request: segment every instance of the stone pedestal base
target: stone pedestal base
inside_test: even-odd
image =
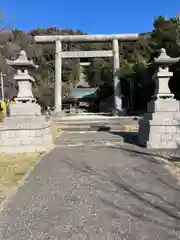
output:
[[[0,152],[11,154],[13,154],[25,152],[39,152],[51,150],[53,146],[51,130],[51,122],[45,121],[45,118],[42,116],[38,116],[34,117],[32,116],[30,117],[7,117],[4,122],[0,123]]]
[[[21,116],[40,116],[41,114],[41,109],[39,105],[37,103],[33,102],[21,103],[23,102],[17,102],[13,104],[9,104],[8,109],[8,115],[12,117]]]
[[[51,115],[52,115],[53,118],[65,116],[66,115],[64,111],[63,110],[59,111],[54,110]]]
[[[115,116],[126,116],[127,115],[126,110],[127,109],[122,109],[121,111],[116,109],[113,109],[112,113],[114,117]]]
[[[168,149],[178,148],[180,145],[180,119],[179,106],[179,102],[174,99],[158,99],[155,101],[150,102],[148,106],[148,110],[149,112],[144,115],[142,120],[140,120],[139,125],[139,134],[138,138],[139,140],[139,144],[148,148],[161,149],[165,148]]]

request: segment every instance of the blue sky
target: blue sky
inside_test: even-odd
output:
[[[31,29],[39,28],[52,27],[80,29],[81,31],[85,31],[91,34],[131,33],[138,33],[146,31],[151,31],[154,18],[156,16],[162,15],[168,17],[173,17],[177,15],[178,11],[180,11],[180,0],[153,0],[149,1],[141,0],[130,0],[126,1],[116,0],[92,0],[88,1],[78,0],[50,0],[52,1],[44,0],[0,0],[0,9],[5,10],[7,14],[7,17],[11,22],[13,28],[19,29],[27,31]]]

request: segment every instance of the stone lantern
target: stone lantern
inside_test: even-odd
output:
[[[155,82],[155,86],[156,86],[155,90],[154,95],[156,98],[163,98],[161,97],[173,98],[174,96],[174,94],[172,94],[169,88],[169,78],[173,76],[173,72],[169,72],[169,66],[178,62],[180,58],[171,58],[171,57],[167,55],[166,50],[163,48],[162,47],[159,57],[154,59],[154,65],[155,63],[157,67],[157,71],[152,77]]]
[[[7,64],[12,67],[16,70],[16,74],[14,76],[15,81],[17,81],[18,87],[18,93],[16,98],[15,99],[16,104],[10,104],[9,107],[9,112],[10,116],[20,116],[29,115],[27,116],[34,115],[41,115],[41,111],[40,107],[37,103],[36,105],[36,100],[33,95],[32,90],[32,83],[36,80],[31,76],[29,74],[29,70],[34,69],[36,69],[38,66],[34,64],[32,60],[30,62],[27,58],[26,52],[23,49],[20,53],[19,58],[14,61],[8,60],[6,60]]]
[[[28,60],[25,51],[21,51],[18,59],[14,61],[7,60],[7,64],[13,67],[16,71],[14,78],[17,82],[18,86],[18,93],[15,99],[15,103],[9,104],[9,116],[5,118],[3,122],[0,123],[0,152],[8,153],[15,154],[13,153],[31,152],[38,151],[38,152],[50,150],[53,147],[51,129],[51,121],[47,120],[41,113],[41,107],[37,104],[36,100],[33,95],[32,90],[32,83],[36,80],[30,76],[28,70],[38,68],[33,62]]]
[[[139,123],[139,134],[138,138],[139,140],[139,144],[148,148],[163,149],[169,148],[171,149],[179,147],[180,141],[180,113],[179,102],[174,97],[169,88],[169,80],[173,75],[173,73],[169,71],[169,66],[179,61],[180,58],[172,58],[168,56],[165,49],[161,49],[160,57],[154,59],[154,63],[157,67],[157,71],[152,77],[155,83],[155,91],[153,96],[147,107],[147,111],[142,118]]]

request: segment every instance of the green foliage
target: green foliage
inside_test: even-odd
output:
[[[74,88],[78,82],[79,81],[80,73],[79,61],[80,63],[79,59],[77,59],[73,61],[72,66],[71,73],[70,71],[69,78],[69,86]]]
[[[176,43],[180,48],[180,15],[179,15],[176,20]]]
[[[144,106],[149,99],[151,94],[150,85],[152,85],[151,76],[154,69],[149,65],[147,63],[151,62],[156,55],[160,48],[164,47],[169,55],[173,57],[180,56],[180,49],[178,37],[178,26],[176,18],[166,19],[162,16],[155,18],[153,26],[154,28],[152,32],[141,34],[137,42],[131,43],[120,43],[120,57],[121,77],[132,81],[135,86],[135,92],[138,96],[138,103],[143,102]],[[3,31],[0,34],[0,64],[3,71],[11,75],[12,75],[13,71],[5,66],[4,58],[14,59],[22,48],[25,50],[30,58],[34,60],[39,66],[38,70],[32,73],[36,79],[34,86],[34,92],[40,104],[44,107],[49,106],[53,106],[54,102],[54,76],[55,48],[54,44],[36,44],[34,41],[34,35],[44,35],[69,34],[73,35],[78,34],[88,34],[78,30],[74,31],[71,29],[61,29],[52,27],[52,28],[43,29],[39,28],[32,30],[28,33],[19,30]],[[95,58],[87,60],[91,61],[91,65],[87,70],[89,84],[94,87],[99,87],[103,96],[108,95],[108,88],[111,96],[113,87],[112,68],[112,59],[108,58]],[[79,60],[63,59],[62,79],[63,77],[62,92],[63,96],[67,97],[71,88],[75,86],[79,79]],[[62,50],[97,50],[102,49],[106,50],[112,48],[111,43],[63,43]],[[180,68],[179,63],[173,66],[174,76],[174,82],[179,81],[180,77]],[[4,18],[0,15],[0,31],[4,29]],[[179,91],[175,86],[174,91]]]

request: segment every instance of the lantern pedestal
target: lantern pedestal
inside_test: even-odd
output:
[[[19,102],[14,103],[16,104],[9,104],[8,109],[8,114],[10,117],[27,116],[41,116],[41,109],[39,105],[38,104],[29,102],[25,103]]]
[[[51,126],[50,122],[45,121],[45,120],[44,116],[26,117],[22,116],[24,117],[9,117],[5,118],[4,122],[0,124],[1,137],[0,138],[0,152],[11,154],[21,153],[26,152],[42,152],[51,150],[53,146],[52,143]]]
[[[159,149],[174,149],[179,147],[180,143],[180,113],[179,102],[175,99],[168,86],[169,79],[173,76],[173,72],[169,72],[169,68],[167,66],[178,61],[179,58],[174,59],[167,56],[165,51],[166,50],[162,49],[159,58],[155,59],[155,63],[159,65],[158,72],[154,74],[153,79],[156,84],[155,94],[153,95],[152,99],[148,104],[147,111],[142,118],[139,123],[139,134],[138,138],[139,140],[139,144],[148,148]]]
[[[178,148],[180,143],[180,120],[179,103],[177,100],[173,99],[158,99],[155,101],[153,101],[148,104],[148,112],[144,115],[142,120],[140,120],[139,125],[139,144],[148,148],[159,149],[167,149],[167,148],[171,149]]]

